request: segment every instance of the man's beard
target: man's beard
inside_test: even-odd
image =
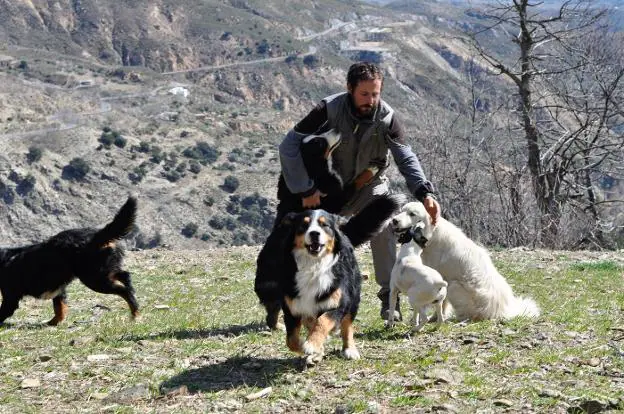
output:
[[[360,115],[370,115],[373,111],[375,106],[363,105],[357,108]]]

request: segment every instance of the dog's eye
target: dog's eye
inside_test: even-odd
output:
[[[411,217],[414,217],[415,215],[415,213],[411,212],[410,212],[407,214]]]

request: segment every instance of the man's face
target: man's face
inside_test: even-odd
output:
[[[359,115],[364,116],[370,115],[378,105],[381,96],[382,82],[378,79],[373,80],[364,80],[359,82],[355,88],[347,87],[352,96],[354,105]]]

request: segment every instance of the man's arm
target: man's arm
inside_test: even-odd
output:
[[[314,183],[310,178],[305,168],[302,157],[300,148],[302,139],[308,135],[319,131],[327,123],[327,111],[325,102],[321,101],[312,111],[289,131],[279,146],[279,151],[282,174],[289,190],[294,194],[298,194],[303,198],[315,194],[317,190]]]
[[[435,192],[434,187],[431,182],[427,180],[422,168],[421,164],[409,145],[406,141],[403,126],[395,114],[391,122],[386,139],[389,148],[399,170],[405,180],[409,190],[419,201],[423,201],[427,196],[432,196]]]

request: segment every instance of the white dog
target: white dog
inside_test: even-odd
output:
[[[390,286],[389,309],[395,309],[399,292],[406,294],[413,309],[413,313],[411,323],[413,332],[419,332],[427,322],[427,310],[430,305],[435,304],[437,323],[437,329],[444,321],[443,303],[446,297],[448,284],[436,270],[423,264],[421,258],[421,253],[427,241],[422,235],[426,223],[420,222],[400,233],[398,239],[401,246],[391,274]],[[394,323],[394,318],[388,318],[387,326],[391,328]]]
[[[421,202],[410,202],[403,206],[402,212],[391,220],[391,225],[394,231],[398,233],[424,222],[423,237],[429,241],[421,256],[424,264],[437,270],[448,283],[447,298],[454,309],[458,320],[508,319],[516,316],[535,317],[539,316],[539,309],[532,299],[516,297],[505,279],[494,266],[487,251],[468,238],[459,228],[441,217],[434,228],[429,215]]]

